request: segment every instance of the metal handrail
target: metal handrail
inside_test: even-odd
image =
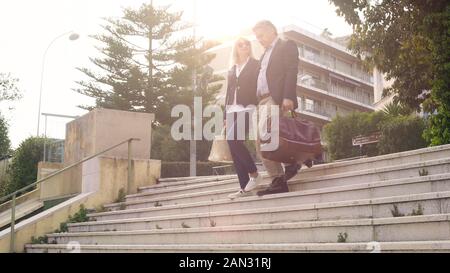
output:
[[[125,143],[128,143],[128,175],[127,177],[128,187],[130,186],[130,182],[132,178],[131,173],[131,141],[141,141],[137,138],[130,138],[106,149],[96,153],[70,165],[47,176],[38,180],[37,181],[1,198],[0,199],[0,206],[3,201],[7,200],[12,197],[11,204],[11,222],[10,226],[11,228],[10,233],[11,237],[10,242],[10,252],[14,252],[15,224],[15,210],[16,200],[17,194],[25,191],[53,177],[63,172],[76,166],[111,150]]]

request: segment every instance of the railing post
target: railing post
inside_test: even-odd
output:
[[[10,234],[10,253],[14,253],[15,251],[15,211],[16,197],[16,193],[14,193],[12,197],[11,206],[11,215]]]
[[[127,179],[127,193],[130,194],[131,194],[131,188],[133,180],[132,165],[132,157],[131,159],[132,151],[132,139],[128,140],[128,160]]]

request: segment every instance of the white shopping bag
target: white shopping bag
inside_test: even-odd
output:
[[[222,130],[222,131],[221,135],[217,136],[216,135],[212,145],[210,154],[208,158],[209,161],[216,162],[230,163],[233,162],[233,161],[229,147],[229,146],[225,137],[225,130]]]

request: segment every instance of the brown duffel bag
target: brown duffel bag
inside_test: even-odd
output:
[[[282,163],[291,163],[303,162],[307,160],[312,160],[322,154],[322,148],[320,134],[320,129],[312,122],[300,119],[295,112],[291,112],[292,117],[279,117],[279,144],[278,149],[271,151],[264,151],[261,148],[261,154],[263,158]],[[271,132],[271,124],[269,118],[268,125],[268,131]],[[270,138],[268,141],[262,142],[262,144],[270,142]]]

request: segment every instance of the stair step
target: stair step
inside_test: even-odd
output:
[[[376,251],[381,253],[398,252],[423,252],[428,253],[432,252],[443,253],[450,253],[450,241],[406,241],[404,242],[385,242],[351,243],[313,243],[291,244],[218,244],[162,245],[79,245],[79,252],[84,253],[142,253],[146,252],[151,253],[159,252],[164,253],[174,253],[178,252],[185,253],[209,253],[214,252],[237,253],[241,252],[245,253],[252,252],[262,253],[266,252],[271,253],[324,252],[344,252],[348,253],[355,252],[368,253],[374,251],[374,245],[378,246]],[[40,245],[27,245],[26,249],[28,253],[41,253],[45,252],[52,253],[63,253],[72,252],[73,248],[65,244],[42,244]]]
[[[178,181],[170,182],[161,182],[161,181],[157,184],[152,185],[148,186],[139,187],[138,190],[139,192],[148,191],[150,192],[155,190],[164,189],[168,189],[174,187],[190,185],[200,184],[208,182],[219,181],[221,181],[229,179],[236,179],[238,175],[222,175],[218,176],[202,178],[196,177],[191,177],[187,179]]]
[[[280,206],[268,208],[262,208],[243,210],[199,213],[130,219],[125,219],[68,224],[69,232],[125,231],[138,230],[151,230],[157,227],[165,229],[181,227],[185,224],[191,227],[207,227],[212,225],[219,226],[242,225],[272,223],[294,221],[314,221],[347,219],[364,218],[380,218],[393,217],[391,210],[394,209],[394,203],[400,212],[406,215],[419,208],[420,204],[425,215],[450,213],[450,191],[445,192],[408,195],[349,201],[333,202],[288,206]]]
[[[177,186],[173,186],[169,187],[165,185],[159,187],[155,187],[154,185],[146,187],[140,188],[137,194],[126,195],[126,198],[131,198],[141,196],[159,195],[167,193],[172,193],[190,191],[188,190],[203,188],[211,186],[215,186],[226,185],[237,183],[237,176],[229,178],[217,178],[214,180],[210,179],[201,183],[183,183]],[[266,177],[267,175],[262,176]]]
[[[231,200],[226,197],[237,190],[239,185],[236,175],[166,178],[160,179],[158,184],[139,188],[137,194],[126,196],[125,202],[105,205],[109,212],[89,214],[90,222],[68,224],[69,233],[47,234],[49,244],[35,245],[26,245],[26,252],[71,252],[74,245],[79,244],[81,252],[370,252],[375,247],[383,252],[450,252],[450,145],[434,147],[400,153],[313,166],[310,170],[305,167],[289,183],[290,192],[259,197],[255,195]],[[259,188],[265,188],[271,181],[263,171],[264,183]],[[338,238],[344,234],[348,235],[344,243],[338,243]],[[422,208],[421,215],[409,216],[420,207]],[[393,215],[394,207],[405,216]],[[426,169],[427,175],[419,174]]]
[[[345,243],[329,243],[289,244],[214,244],[204,245],[200,244],[182,245],[84,245],[79,245],[80,252],[85,253],[114,253],[118,252],[125,253],[153,253],[157,252],[166,253],[173,253],[177,252],[186,253],[206,253],[217,252],[236,253],[243,252],[274,253],[281,252],[285,253],[310,252],[355,252],[368,253],[374,251],[374,243],[378,246],[380,253],[399,252],[423,252],[428,253],[432,252],[443,253],[450,253],[450,241],[407,241],[405,242]],[[63,245],[27,245],[26,249],[28,253],[41,253],[45,252],[52,253],[64,253],[74,251],[64,243]]]
[[[216,177],[216,175],[210,175],[206,176],[198,176],[178,177],[160,178],[159,181],[162,182],[167,182],[169,183],[183,181],[192,180],[196,180],[207,179]]]
[[[286,193],[270,195],[260,197],[256,196],[250,196],[232,200],[226,199],[212,200],[188,203],[189,197],[186,197],[185,202],[175,205],[166,205],[165,201],[161,201],[162,206],[155,207],[156,199],[150,200],[146,203],[141,203],[135,206],[143,206],[140,208],[131,208],[124,210],[118,210],[114,211],[88,214],[88,216],[98,221],[132,218],[137,218],[158,216],[177,215],[189,213],[228,211],[263,208],[276,206],[284,206],[339,201],[366,199],[413,194],[426,193],[444,191],[450,191],[450,174],[437,175],[411,178],[407,178],[384,181],[311,190],[297,191]],[[209,198],[215,197],[210,193],[198,193]]]
[[[442,146],[438,146],[416,150],[379,156],[339,162],[334,163],[317,165],[310,169],[306,169],[304,165],[302,169],[303,173],[302,176],[304,178],[317,176],[317,174],[326,175],[336,174],[356,170],[366,170],[377,169],[397,165],[402,165],[410,163],[417,163],[440,159],[450,159],[450,145],[444,145]]]
[[[143,231],[91,232],[48,234],[49,242],[55,242],[60,245],[75,241],[81,244],[190,244],[238,244],[293,243],[332,243],[337,242],[338,234],[348,234],[346,241],[350,243],[378,241],[423,241],[450,240],[450,214],[433,215],[404,217],[394,218],[362,219],[323,221],[314,221],[268,224],[249,225],[218,227],[159,229]]]
[[[366,183],[389,180],[397,178],[419,177],[419,169],[426,169],[430,172],[427,177],[434,174],[450,173],[450,159],[438,160],[426,162],[419,165],[419,163],[395,166],[378,170],[365,171],[365,172],[360,171],[342,174],[325,176],[314,178],[293,180],[288,183],[290,191],[308,190],[313,189],[333,187]],[[108,204],[103,207],[109,210],[115,210],[122,209],[124,204],[127,209],[143,208],[155,205],[157,201],[161,205],[170,205],[195,202],[219,200],[226,198],[229,194],[238,190],[237,181],[234,185],[230,184],[228,188],[222,185],[223,189],[214,190],[216,186],[212,187],[200,188],[204,190],[193,189],[193,193],[170,192],[164,196],[159,195],[156,197],[152,195],[144,194],[129,196],[124,203],[120,203]],[[259,187],[263,187],[269,183],[266,178],[264,184]]]
[[[417,177],[422,169],[428,170],[428,175],[444,173],[450,173],[450,158],[447,159],[440,159],[423,162],[405,164],[380,168],[381,169],[361,170],[329,175],[318,176],[316,177],[304,178],[301,173],[295,178],[289,181],[289,185],[301,183],[303,189],[311,189],[363,183],[371,182],[381,180],[385,180],[408,177]],[[136,201],[157,195],[158,198],[163,198],[180,195],[180,193],[186,194],[198,192],[201,188],[204,191],[212,190],[229,189],[233,188],[236,192],[238,188],[237,179],[215,182],[211,182],[168,189],[151,192],[145,192],[126,196],[126,201]],[[121,204],[109,204],[104,207],[113,209]],[[271,183],[266,177],[265,184]]]
[[[398,153],[360,159],[354,160],[350,160],[313,166],[313,168],[307,169],[304,165],[301,171],[301,174],[304,178],[309,177],[316,177],[320,172],[320,175],[328,175],[351,171],[356,169],[359,170],[366,170],[376,168],[380,168],[388,166],[427,161],[435,159],[443,159],[450,158],[450,145],[443,145],[432,147]],[[214,181],[215,176],[210,176],[206,177],[192,177],[160,179],[161,183],[153,186],[139,188],[143,191],[150,190],[154,187],[168,187],[191,184],[195,184],[209,181]],[[236,175],[221,176],[224,177],[236,178]]]

